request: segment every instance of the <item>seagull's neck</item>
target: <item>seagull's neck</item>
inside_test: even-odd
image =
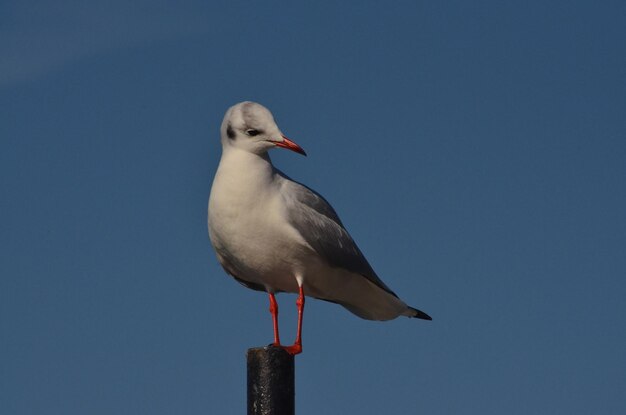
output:
[[[223,174],[233,179],[238,178],[254,186],[266,184],[272,181],[275,174],[275,170],[267,153],[259,154],[252,153],[235,147],[224,148],[218,169],[218,174]]]

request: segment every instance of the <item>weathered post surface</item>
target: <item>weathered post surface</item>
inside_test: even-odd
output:
[[[281,348],[270,345],[266,347],[248,349],[247,354],[247,415],[295,415],[295,404],[294,357]]]

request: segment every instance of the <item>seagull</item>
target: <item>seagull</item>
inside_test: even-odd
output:
[[[227,110],[221,128],[222,155],[211,189],[208,206],[208,226],[210,239],[220,264],[229,275],[248,288],[268,293],[274,333],[274,345],[283,348],[292,355],[302,353],[302,323],[305,295],[339,304],[363,319],[385,321],[401,316],[431,320],[429,315],[406,304],[379,278],[345,228],[332,206],[317,192],[291,179],[272,165],[268,151],[277,147],[287,149],[306,156],[305,151],[281,132],[269,110],[258,103],[246,101],[236,104]],[[296,339],[292,346],[281,346],[278,327],[278,306],[275,296],[278,292],[297,293],[298,322]]]

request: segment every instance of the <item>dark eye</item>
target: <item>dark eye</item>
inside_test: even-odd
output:
[[[259,130],[253,129],[249,129],[244,132],[249,136],[256,136],[260,134],[261,132]]]

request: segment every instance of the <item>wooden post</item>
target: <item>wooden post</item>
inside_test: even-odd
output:
[[[294,357],[281,348],[270,345],[262,348],[252,348],[247,350],[247,415],[295,415],[295,406]]]

